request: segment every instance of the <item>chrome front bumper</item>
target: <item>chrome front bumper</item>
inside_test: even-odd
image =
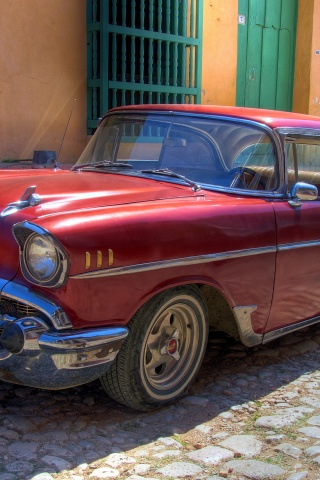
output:
[[[66,324],[57,328],[56,322],[52,322],[53,303],[48,301],[49,308],[46,312],[45,306],[46,300],[34,293],[18,285],[8,288],[8,284],[2,288],[1,300],[2,310],[0,317],[0,379],[14,383],[49,389],[67,388],[89,382],[96,379],[104,373],[115,358],[128,332],[124,326],[75,330]],[[3,312],[4,304],[8,310],[7,304],[13,301],[12,291],[14,291],[14,301],[24,305],[28,312],[27,306],[32,306],[32,311],[35,315],[20,316],[16,317]],[[41,309],[36,307],[40,301]],[[35,314],[39,311],[39,317]],[[17,295],[20,291],[21,295]]]

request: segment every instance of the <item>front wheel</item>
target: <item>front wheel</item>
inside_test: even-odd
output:
[[[206,308],[202,295],[196,287],[186,286],[164,292],[158,295],[144,305],[140,309],[128,324],[129,334],[110,369],[100,379],[103,387],[111,398],[122,404],[141,411],[148,411],[172,403],[182,396],[195,377],[202,362],[206,347],[208,334],[208,326]]]

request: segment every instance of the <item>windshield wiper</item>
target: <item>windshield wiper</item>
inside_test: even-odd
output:
[[[125,168],[132,169],[132,165],[128,163],[120,162],[102,161],[104,162],[94,163],[88,163],[80,165],[76,165],[71,168],[71,170],[80,170],[86,168],[94,168],[92,169],[99,168]]]
[[[166,168],[164,169],[157,169],[141,170],[142,173],[160,175],[167,176],[180,179],[184,181],[191,186],[193,191],[197,192],[197,191],[201,190],[201,186],[189,179],[184,176],[177,173]]]

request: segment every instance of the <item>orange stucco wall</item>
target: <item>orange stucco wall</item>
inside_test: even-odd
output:
[[[202,87],[202,94],[201,103],[206,104],[235,105],[236,89],[237,57],[238,10],[238,0],[204,0],[203,27]]]
[[[54,150],[58,153],[72,107],[74,106],[68,129],[66,133],[59,160],[73,162],[82,150],[86,141],[86,0],[1,0],[0,33],[1,37],[0,52],[0,159],[21,159],[32,158],[34,150]]]
[[[315,0],[314,6],[313,25],[313,34],[311,50],[311,60],[310,83],[310,103],[309,114],[320,116],[320,0]]]
[[[307,113],[309,108],[310,84],[310,77],[311,59],[310,55],[312,46],[313,22],[313,0],[300,0],[298,4],[298,17],[296,39],[296,46],[295,67],[293,101],[293,111],[303,113]]]
[[[298,16],[296,46],[295,70],[293,100],[293,111],[303,113],[308,113],[314,115],[320,116],[320,54],[316,55],[316,51],[320,51],[320,0],[299,0],[298,9]]]

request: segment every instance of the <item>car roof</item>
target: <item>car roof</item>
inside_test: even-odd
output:
[[[112,109],[111,112],[122,111],[145,111],[145,110],[161,112],[182,112],[196,114],[216,115],[249,120],[268,125],[271,128],[283,128],[287,127],[294,128],[301,128],[320,129],[320,117],[297,113],[256,108],[227,106],[209,105],[181,104],[146,104],[142,105],[135,105],[119,107]]]

